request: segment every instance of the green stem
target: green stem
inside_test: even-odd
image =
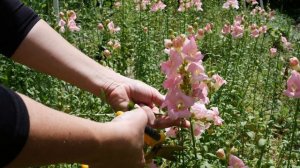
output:
[[[190,129],[192,138],[193,148],[194,155],[194,159],[196,162],[195,166],[197,167],[198,165],[198,159],[197,155],[196,144],[194,135],[194,131],[191,117],[190,119],[189,119],[191,124]]]

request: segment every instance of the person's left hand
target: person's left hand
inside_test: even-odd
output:
[[[154,113],[158,112],[158,108],[155,106],[160,106],[164,100],[165,96],[164,96],[156,89],[140,81],[127,78],[123,78],[123,82],[114,82],[106,87],[106,101],[111,105],[114,110],[118,110],[127,111],[129,103],[132,102],[135,104],[140,104],[145,105],[150,107]],[[166,128],[172,126],[189,127],[190,123],[186,120],[182,119],[173,120],[166,116],[161,116],[156,119],[154,123],[151,127],[156,128]]]

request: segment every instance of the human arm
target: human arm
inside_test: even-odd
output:
[[[99,123],[85,119],[66,114],[50,108],[32,100],[26,96],[20,95],[27,108],[30,120],[30,127],[28,139],[23,149],[16,159],[7,166],[10,167],[18,167],[35,166],[59,163],[85,163],[97,167],[119,167],[126,164],[130,167],[142,167],[144,162],[143,153],[143,133],[145,126],[149,119],[153,121],[154,117],[150,109],[146,107],[140,108],[126,113],[126,115],[116,118],[113,122],[103,123]]]

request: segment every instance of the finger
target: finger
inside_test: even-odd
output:
[[[147,114],[148,120],[148,124],[153,125],[154,125],[155,119],[156,119],[154,114],[152,110],[153,109],[151,109],[147,106],[141,105],[141,107],[145,112]]]
[[[134,110],[126,112],[124,114],[117,117],[112,120],[112,122],[117,122],[128,121],[133,122],[136,126],[138,128],[142,130],[144,130],[144,129],[148,122],[148,116],[146,112],[143,109],[139,108]]]
[[[173,126],[177,126],[187,128],[191,127],[190,126],[190,122],[188,120],[184,119],[178,119],[174,120],[167,116],[163,116],[161,117],[156,119],[153,126],[151,127],[158,129],[167,128]]]

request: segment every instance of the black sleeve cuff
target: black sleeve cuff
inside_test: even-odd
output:
[[[30,125],[28,112],[26,107],[22,99],[14,92],[10,90],[5,88],[0,85],[0,130],[0,167],[3,167],[15,159],[17,155],[21,152],[27,140],[29,133],[29,129]]]
[[[5,56],[10,57],[14,54],[15,51],[33,27],[40,19],[37,14],[33,12],[33,10],[27,7],[22,3],[18,0],[0,0],[0,18],[1,22],[0,31],[0,53],[4,54]]]

